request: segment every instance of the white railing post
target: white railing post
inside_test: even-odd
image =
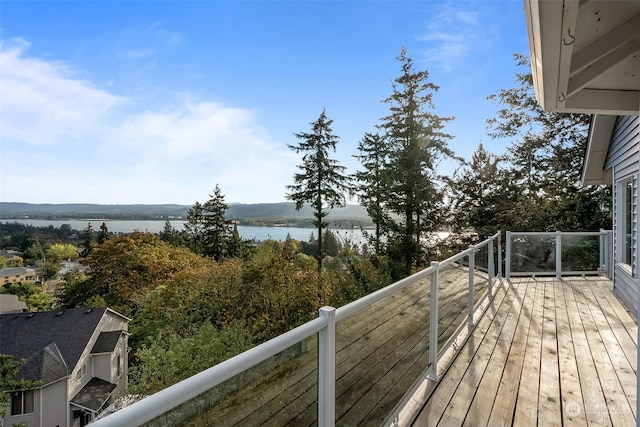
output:
[[[503,269],[502,264],[503,266],[502,259],[502,247],[501,230],[498,235],[498,276],[500,277],[504,277],[503,274]]]
[[[599,233],[600,231],[599,240],[599,267],[602,271],[606,273],[607,270],[606,265],[606,244],[605,242],[606,238],[606,234],[604,230],[600,228]]]
[[[556,278],[560,279],[562,275],[562,244],[561,231],[556,231]]]
[[[318,380],[318,426],[325,427],[330,427],[335,426],[336,370],[336,323],[335,318],[336,308],[326,306],[319,309],[319,315],[327,320],[327,326],[319,331]]]
[[[473,326],[474,298],[474,287],[475,265],[475,246],[471,245],[469,247],[469,266],[468,301],[468,316],[467,325]]]
[[[510,231],[506,231],[506,244],[505,265],[505,277],[508,281],[510,279],[511,265],[511,248],[512,244],[511,239],[511,233]]]
[[[488,283],[488,293],[491,298],[493,295],[492,291],[494,275],[494,249],[493,245],[494,243],[494,239],[490,239],[488,247],[488,278],[489,282]]]
[[[434,261],[430,265],[435,269],[431,274],[430,310],[429,352],[429,362],[431,366],[430,372],[427,376],[428,379],[435,381],[439,381],[438,372],[438,302],[438,285],[439,263]]]

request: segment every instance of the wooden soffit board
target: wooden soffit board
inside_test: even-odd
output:
[[[537,100],[546,111],[616,115],[640,115],[640,0],[524,0],[532,69]]]

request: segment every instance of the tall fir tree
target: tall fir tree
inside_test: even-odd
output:
[[[89,255],[92,249],[96,242],[95,234],[90,222],[89,222],[86,229],[84,230],[83,235],[84,248],[81,254],[82,257],[85,257]]]
[[[390,219],[385,208],[386,206],[388,181],[387,176],[389,171],[387,167],[389,152],[388,142],[379,133],[373,134],[367,132],[358,145],[359,154],[354,156],[363,165],[363,170],[355,172],[353,176],[358,185],[357,194],[359,202],[367,211],[375,226],[374,236],[371,240],[376,254],[380,256],[382,249],[383,235],[387,234],[388,226]]]
[[[303,153],[302,164],[298,165],[299,173],[294,174],[294,185],[287,185],[287,199],[294,201],[296,209],[300,210],[306,203],[310,203],[314,212],[314,224],[318,231],[318,251],[316,257],[318,261],[318,268],[321,269],[323,249],[322,247],[323,231],[330,224],[325,219],[329,209],[346,206],[346,195],[352,191],[351,178],[344,173],[346,168],[330,157],[330,152],[335,152],[339,137],[333,134],[331,127],[333,121],[327,117],[324,109],[318,119],[311,123],[311,132],[301,132],[294,135],[301,141],[296,145],[289,145],[289,148],[298,153]]]
[[[99,230],[97,238],[97,243],[100,244],[104,243],[105,241],[109,240],[110,236],[110,233],[105,222],[103,222],[100,227]]]
[[[202,254],[204,244],[203,227],[204,229],[203,218],[203,205],[197,200],[192,207],[187,212],[187,223],[185,223],[185,228],[191,248],[195,253]]]
[[[229,243],[232,237],[232,225],[230,220],[225,217],[228,206],[224,200],[224,196],[217,184],[213,194],[209,195],[210,199],[205,202],[202,206],[203,228],[203,251],[204,255],[209,256],[216,260],[220,260],[228,256],[228,249]]]
[[[389,217],[400,216],[402,220],[396,220],[391,223],[397,236],[394,243],[394,252],[404,266],[403,272],[406,276],[411,273],[413,266],[421,263],[421,242],[424,232],[436,232],[445,220],[442,211],[442,193],[438,187],[439,176],[435,173],[440,160],[445,157],[454,157],[446,142],[452,137],[444,131],[444,125],[454,118],[437,115],[434,111],[433,95],[440,88],[429,81],[427,70],[415,70],[413,61],[403,47],[397,59],[401,65],[401,75],[394,80],[392,94],[382,102],[389,104],[389,115],[382,118],[379,126],[389,144],[389,159],[387,167],[386,184],[388,185],[386,207],[390,213]]]

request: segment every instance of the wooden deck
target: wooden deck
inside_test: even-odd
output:
[[[395,425],[434,426],[510,426],[634,426],[636,414],[636,379],[637,325],[612,292],[610,280],[593,277],[589,278],[517,278],[501,287],[492,303],[438,383],[427,381],[419,388],[408,406],[395,421]]]

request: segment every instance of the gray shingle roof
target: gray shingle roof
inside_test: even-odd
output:
[[[110,331],[108,332],[101,332],[92,349],[91,354],[105,353],[109,353],[114,351],[121,335],[124,331]]]
[[[9,268],[4,268],[0,269],[0,277],[7,277],[26,274],[27,272],[32,273],[34,273],[34,270],[23,267],[11,267]]]
[[[41,381],[45,384],[64,377],[73,370],[107,308],[91,309],[75,309],[32,313],[0,314],[0,353],[12,355],[18,359],[27,359],[27,364],[19,371],[18,378]]]
[[[27,307],[25,302],[19,301],[17,295],[5,294],[0,294],[0,314],[7,313],[21,313],[27,311]]]
[[[90,410],[95,411],[93,412],[100,410],[115,388],[116,385],[98,378],[93,378],[72,398],[71,403]]]

